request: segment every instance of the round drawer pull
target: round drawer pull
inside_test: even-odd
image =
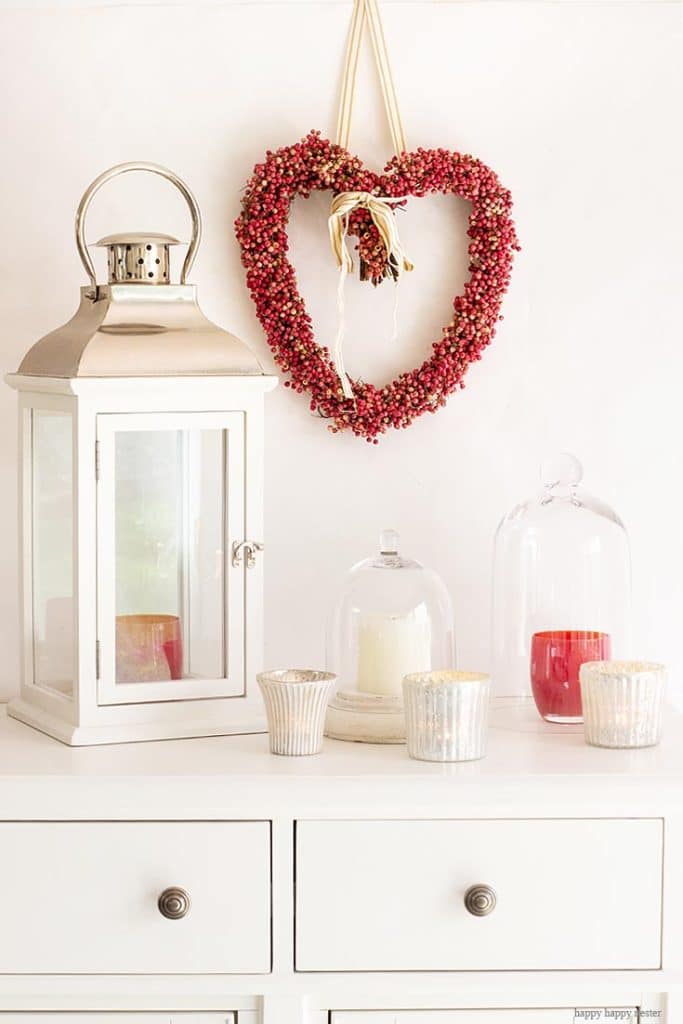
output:
[[[189,912],[191,903],[189,895],[185,890],[179,887],[171,887],[164,890],[159,897],[158,902],[158,908],[161,914],[166,918],[172,920],[180,919],[186,916]]]
[[[464,901],[467,911],[474,916],[481,917],[487,916],[495,909],[497,900],[495,891],[488,885],[477,884],[470,887],[465,894]]]

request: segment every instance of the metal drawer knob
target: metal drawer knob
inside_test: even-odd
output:
[[[189,895],[185,890],[179,887],[171,887],[164,890],[159,897],[158,902],[158,908],[161,914],[166,918],[172,920],[180,919],[186,916],[189,912],[191,903]]]
[[[490,886],[478,884],[470,887],[465,894],[464,901],[467,911],[474,916],[481,917],[487,916],[495,909],[497,900],[496,893]]]

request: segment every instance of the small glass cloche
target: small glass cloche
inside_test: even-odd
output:
[[[405,675],[432,669],[448,669],[454,667],[454,638],[452,605],[445,585],[435,572],[399,554],[399,535],[391,529],[381,533],[379,553],[355,565],[347,575],[328,623],[327,644],[327,669],[339,675],[340,691],[337,697],[347,709],[372,714],[390,714],[392,710],[402,719],[393,723],[403,732],[402,697],[402,680]],[[401,741],[403,737],[355,735],[340,737],[375,741]],[[340,730],[332,731],[327,734],[340,735]],[[389,729],[389,719],[382,722]]]
[[[541,467],[542,493],[515,507],[500,523],[495,539],[493,594],[493,678],[495,695],[527,695],[530,687],[541,717],[554,723],[572,723],[582,721],[579,669],[582,663],[627,657],[630,640],[630,554],[627,533],[616,511],[581,488],[583,472],[580,462],[572,455],[564,453],[546,461]]]

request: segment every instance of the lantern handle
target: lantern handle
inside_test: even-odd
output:
[[[192,236],[184,259],[179,283],[184,284],[193,264],[201,238],[201,216],[198,204],[192,192],[182,179],[170,170],[160,165],[142,161],[121,163],[112,167],[101,174],[88,186],[79,203],[76,214],[75,227],[77,249],[83,265],[92,285],[97,289],[96,273],[85,239],[85,217],[92,199],[101,186],[117,175],[132,171],[146,171],[157,174],[171,182],[181,193],[189,206],[192,223]]]

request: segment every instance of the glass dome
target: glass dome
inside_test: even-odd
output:
[[[562,453],[541,466],[542,493],[515,507],[501,522],[495,535],[493,586],[493,679],[495,695],[528,695],[530,688],[541,716],[551,722],[570,723],[582,721],[579,669],[583,662],[628,657],[630,640],[630,557],[628,537],[620,518],[610,506],[586,492],[580,485],[583,475],[581,463],[572,455]]]
[[[399,554],[399,537],[395,531],[385,529],[380,536],[380,553],[355,565],[347,575],[328,623],[327,648],[327,669],[338,674],[340,691],[353,691],[400,699],[403,677],[409,673],[454,667],[453,613],[448,593],[440,577],[433,571]]]

